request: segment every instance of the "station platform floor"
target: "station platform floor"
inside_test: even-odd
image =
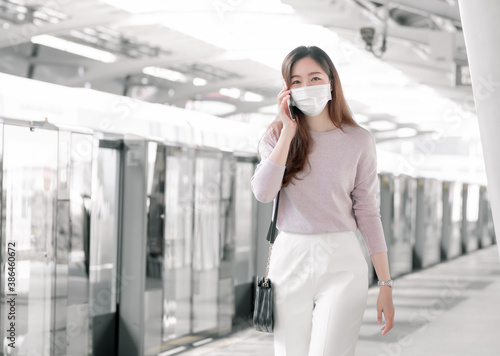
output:
[[[376,302],[378,295],[378,286],[371,287],[356,350],[355,356],[500,356],[500,263],[497,245],[493,245],[433,266],[395,279],[393,299],[395,309],[394,327],[382,337],[380,329],[385,323],[377,324]],[[248,325],[227,336],[174,355],[193,356],[273,356],[273,335],[256,331]]]

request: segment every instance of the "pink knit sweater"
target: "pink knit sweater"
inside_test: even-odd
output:
[[[289,185],[281,190],[277,223],[277,228],[281,231],[306,234],[311,234],[360,230],[370,255],[387,251],[377,199],[380,189],[377,171],[377,157],[375,141],[370,132],[362,127],[343,125],[344,133],[340,129],[324,132],[309,131],[313,140],[313,146],[309,158],[311,170],[307,164],[297,176],[303,180],[292,179]],[[251,188],[257,200],[265,203],[273,201],[279,192],[286,167],[271,160],[269,156],[277,142],[275,137],[269,144],[262,141],[259,150],[261,159],[251,179]]]

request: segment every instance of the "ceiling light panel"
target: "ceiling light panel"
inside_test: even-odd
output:
[[[276,97],[281,89],[283,88],[279,87],[275,87],[271,82],[268,86],[260,87],[246,87],[247,91],[249,91],[260,95],[260,96],[269,98],[270,97]]]
[[[416,129],[408,127],[405,127],[397,129],[397,136],[400,137],[409,137],[416,136],[418,132]]]
[[[221,88],[219,91],[220,94],[224,96],[230,97],[235,99],[239,99],[241,95],[241,93],[240,89],[236,88]]]
[[[265,98],[261,95],[251,91],[247,91],[243,94],[242,99],[243,101],[250,102],[262,102],[264,99]]]
[[[88,45],[103,50],[121,54],[130,58],[156,57],[171,54],[170,51],[164,50],[157,46],[151,46],[146,43],[133,40],[129,37],[123,36],[120,32],[100,26],[93,28],[85,28],[81,30],[72,30],[69,35],[63,36],[62,37],[68,40],[77,42],[84,45]]]
[[[192,63],[194,64],[176,66],[172,68],[180,72],[189,73],[195,77],[202,78],[206,80],[211,83],[225,80],[242,78],[242,76],[234,72],[231,72],[208,64],[200,63]]]
[[[207,84],[207,80],[204,80],[206,79],[196,77],[196,78],[193,79],[193,85],[196,86],[205,86]]]
[[[188,79],[183,73],[176,71],[164,68],[152,66],[151,66],[143,68],[143,73],[149,75],[175,82],[185,83],[189,80]]]
[[[67,15],[63,13],[43,6],[43,3],[37,4],[19,4],[18,2],[10,0],[0,0],[0,18],[13,24],[22,25],[27,24],[42,25],[52,23],[58,23],[66,19]]]
[[[393,130],[397,128],[399,126],[395,123],[390,121],[384,120],[380,120],[378,121],[368,121],[364,124],[366,124],[372,129],[379,131],[384,131]]]
[[[39,35],[31,38],[32,43],[40,44],[46,46],[92,59],[107,63],[110,63],[116,61],[116,56],[110,52],[104,51],[91,47],[83,45],[60,38],[49,35]]]

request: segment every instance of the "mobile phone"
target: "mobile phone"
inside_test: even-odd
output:
[[[295,116],[293,108],[293,105],[291,103],[291,97],[288,101],[288,107],[291,119],[294,121],[295,121]],[[286,82],[283,78],[283,86],[285,90],[287,87]]]
[[[288,107],[291,119],[294,121],[295,121],[295,116],[293,108],[293,105],[291,104],[291,100],[288,104]]]

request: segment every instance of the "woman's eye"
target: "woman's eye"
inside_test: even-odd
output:
[[[315,77],[311,80],[315,81],[313,80],[320,80],[322,79],[318,77]]]
[[[297,84],[301,82],[297,80],[295,81],[294,82],[293,80],[292,85],[294,84]]]

